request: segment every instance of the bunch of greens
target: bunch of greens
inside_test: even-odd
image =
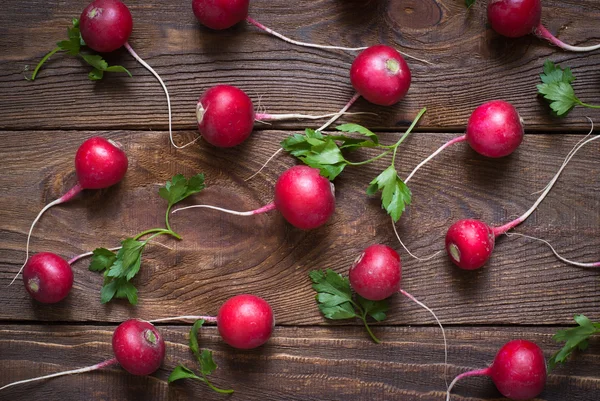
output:
[[[575,96],[574,88],[570,85],[575,79],[569,67],[562,69],[559,65],[555,65],[552,61],[548,60],[544,64],[543,74],[540,75],[542,83],[537,85],[538,93],[544,97],[550,104],[550,107],[557,116],[566,116],[574,107],[578,105],[590,108],[600,109],[600,105],[592,105],[584,103]]]
[[[142,232],[133,237],[127,238],[121,242],[122,246],[117,253],[105,248],[97,248],[93,252],[89,270],[104,273],[104,284],[101,291],[101,302],[106,303],[115,298],[127,298],[131,304],[137,305],[137,289],[130,281],[140,271],[142,252],[150,240],[160,235],[169,235],[177,239],[182,238],[172,230],[169,223],[169,213],[172,206],[191,195],[200,192],[204,187],[204,174],[197,174],[188,180],[178,173],[159,190],[159,196],[168,202],[165,218],[165,228],[153,228]],[[141,240],[142,236],[147,238]]]
[[[379,191],[382,191],[382,205],[395,222],[399,220],[406,207],[411,201],[411,191],[398,176],[395,166],[395,161],[398,147],[405,140],[426,110],[424,107],[418,114],[410,126],[400,139],[394,145],[382,145],[377,135],[366,128],[356,124],[346,124],[336,127],[337,131],[359,134],[363,136],[359,138],[350,137],[342,134],[324,136],[321,132],[310,129],[306,129],[304,134],[295,134],[281,142],[282,148],[309,166],[320,169],[321,175],[333,181],[348,165],[357,166],[370,163],[392,153],[390,166],[371,181],[366,191],[368,195],[373,195]],[[376,148],[385,149],[382,153],[375,157],[361,162],[351,162],[345,158],[342,151],[352,151],[360,148]]]
[[[203,324],[205,320],[197,320],[192,327],[189,336],[189,345],[192,352],[196,358],[200,367],[199,372],[201,376],[196,375],[192,370],[180,364],[172,371],[168,379],[168,383],[187,378],[198,380],[205,383],[213,390],[222,394],[230,394],[234,392],[234,390],[228,390],[217,388],[208,380],[207,376],[211,374],[216,370],[217,366],[213,360],[212,355],[213,355],[212,351],[206,350],[200,352],[198,340],[198,331]]]
[[[57,47],[44,56],[38,64],[29,80],[34,80],[40,68],[51,56],[60,51],[63,51],[72,56],[79,56],[93,68],[88,75],[89,80],[99,80],[103,78],[105,72],[122,72],[127,73],[131,78],[131,73],[123,67],[118,65],[110,66],[101,56],[87,53],[81,53],[82,48],[87,46],[81,36],[79,26],[79,20],[75,18],[72,21],[72,26],[67,28],[68,39],[57,42]]]
[[[387,300],[375,301],[368,300],[356,294],[354,296],[348,279],[343,277],[331,269],[325,271],[312,271],[308,274],[313,283],[312,287],[317,293],[316,298],[319,309],[327,319],[338,320],[357,318],[362,320],[367,331],[375,343],[380,343],[380,341],[372,332],[367,322],[367,315],[379,322],[384,321],[388,307]]]
[[[551,357],[548,363],[548,367],[549,371],[555,368],[557,364],[565,362],[575,349],[582,351],[588,348],[589,343],[588,341],[589,337],[595,334],[600,334],[600,322],[591,322],[585,315],[575,315],[574,320],[580,326],[572,328],[558,331],[553,337],[554,340],[558,342],[564,342],[565,344],[562,348]]]

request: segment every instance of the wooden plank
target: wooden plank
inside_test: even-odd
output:
[[[574,313],[584,313],[598,320],[599,292],[597,271],[576,268],[557,261],[544,245],[517,238],[500,238],[488,266],[475,272],[460,271],[442,254],[428,262],[417,262],[401,250],[378,198],[369,199],[363,194],[368,182],[387,166],[383,159],[362,168],[349,168],[336,181],[337,210],[329,224],[308,233],[290,227],[277,212],[243,219],[210,211],[194,211],[173,215],[171,226],[183,236],[184,241],[163,240],[172,250],[151,245],[145,253],[141,272],[134,282],[140,290],[140,304],[135,308],[121,301],[102,306],[98,298],[102,280],[99,274],[87,271],[87,261],[74,264],[75,285],[68,299],[53,306],[37,304],[30,299],[20,282],[7,286],[23,262],[26,234],[35,215],[48,202],[57,198],[76,182],[72,158],[80,142],[97,133],[121,141],[130,157],[130,168],[123,183],[105,191],[87,191],[70,203],[50,209],[33,232],[32,252],[53,251],[67,258],[103,246],[116,246],[121,239],[164,224],[165,202],[157,196],[158,187],[177,172],[189,176],[200,171],[207,174],[207,189],[184,204],[203,203],[247,211],[272,201],[272,188],[279,173],[295,163],[290,156],[279,156],[260,177],[244,182],[277,147],[286,132],[262,130],[238,149],[218,150],[201,142],[178,152],[169,146],[167,133],[52,131],[44,132],[0,132],[2,171],[0,183],[4,195],[0,198],[0,299],[2,320],[120,322],[134,315],[148,319],[185,314],[215,314],[224,300],[243,291],[261,296],[271,302],[279,323],[299,325],[326,324],[318,312],[307,274],[310,270],[330,268],[345,273],[359,253],[371,243],[387,243],[400,251],[404,262],[403,288],[430,306],[445,324],[570,324]],[[463,143],[445,151],[410,181],[414,202],[398,226],[406,245],[419,256],[431,255],[442,248],[446,228],[459,218],[474,217],[499,225],[525,212],[538,196],[531,193],[545,187],[567,153],[582,136],[528,135],[520,149],[508,158],[492,160],[478,156]],[[583,261],[597,261],[600,229],[598,161],[599,140],[582,149],[538,210],[516,231],[550,240],[566,257]],[[403,175],[454,134],[418,134],[409,137],[398,156],[397,167]],[[405,299],[394,296],[387,324],[432,324],[430,315]],[[383,133],[381,142],[392,143],[400,134]],[[374,150],[356,155],[358,161],[375,155]],[[187,132],[178,140],[190,141],[194,133]]]
[[[342,2],[335,0],[288,2],[252,0],[250,15],[276,30],[302,41],[349,46],[389,44],[417,57],[429,60],[433,66],[409,60],[413,76],[412,88],[405,100],[393,107],[376,107],[361,99],[351,111],[367,111],[378,115],[352,118],[372,128],[392,128],[406,125],[421,107],[427,106],[430,111],[424,118],[423,127],[441,130],[463,130],[471,111],[482,102],[502,97],[516,105],[530,130],[585,130],[587,110],[576,109],[568,118],[559,120],[550,116],[547,104],[535,95],[543,63],[547,58],[572,68],[577,78],[575,85],[577,96],[590,104],[600,104],[597,75],[600,52],[577,54],[562,51],[531,35],[515,40],[501,38],[486,26],[485,2],[481,1],[467,12],[462,1],[402,0],[379,2]],[[172,96],[174,125],[178,129],[196,129],[195,106],[201,92],[218,83],[234,84],[247,91],[258,107],[272,113],[325,113],[339,110],[354,93],[347,76],[354,54],[293,47],[244,23],[225,31],[212,31],[198,25],[187,2],[149,4],[140,0],[127,1],[135,20],[131,44],[164,78]],[[65,36],[65,28],[81,11],[83,2],[33,0],[24,5],[19,2],[4,2],[0,7],[0,24],[3,28],[0,44],[0,129],[105,129],[164,130],[167,126],[166,102],[159,83],[122,49],[106,57],[112,64],[122,64],[134,74],[134,79],[113,75],[98,84],[87,80],[87,69],[80,60],[57,55],[46,65],[35,82],[26,82],[24,68],[32,70],[43,55]],[[600,4],[595,0],[566,1],[544,0],[543,22],[566,43],[588,45],[600,42],[596,23],[600,18]],[[292,122],[278,127],[303,128],[304,122]]]
[[[201,329],[200,346],[214,351],[214,360],[219,366],[211,378],[215,385],[235,389],[235,393],[227,398],[234,400],[410,400],[437,401],[444,398],[445,388],[444,380],[443,345],[438,331],[433,328],[382,328],[378,331],[385,342],[379,345],[369,342],[359,328],[298,328],[278,327],[270,341],[261,348],[242,352],[223,344],[214,326]],[[9,388],[0,393],[0,398],[14,401],[36,399],[60,399],[65,401],[86,399],[103,400],[152,399],[187,400],[193,399],[220,400],[224,397],[209,390],[205,385],[189,381],[168,385],[166,379],[173,368],[181,363],[193,368],[194,361],[187,345],[188,326],[161,326],[160,330],[167,342],[166,357],[162,367],[150,377],[138,377],[127,374],[119,367],[73,376],[67,376]],[[112,326],[5,326],[0,326],[0,386],[14,381],[95,364],[111,357]],[[536,342],[544,351],[547,359],[557,348],[550,335],[559,328],[542,328],[463,327],[448,329],[449,353],[448,377],[490,364],[501,345],[513,339],[521,338]],[[549,375],[544,392],[535,400],[556,401],[595,401],[600,393],[600,341],[593,337],[589,349]],[[452,399],[475,401],[501,398],[489,378],[468,378],[456,385]]]

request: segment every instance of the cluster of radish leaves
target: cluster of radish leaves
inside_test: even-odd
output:
[[[306,129],[304,134],[295,134],[281,142],[282,148],[309,166],[319,169],[322,175],[332,181],[348,166],[358,166],[372,162],[392,153],[391,165],[371,181],[367,190],[367,195],[373,195],[379,191],[382,191],[382,205],[395,222],[399,220],[406,207],[411,201],[411,191],[399,176],[395,167],[395,160],[398,147],[410,133],[426,110],[424,107],[418,114],[401,138],[394,145],[382,145],[377,135],[363,126],[356,124],[344,124],[335,128],[340,132],[361,134],[365,137],[357,138],[341,135],[324,135],[319,131]],[[375,148],[386,149],[376,157],[360,162],[353,162],[346,159],[342,151],[353,151],[360,148]]]
[[[131,78],[131,74],[127,69],[122,66],[118,65],[109,66],[107,62],[99,55],[85,53],[81,53],[82,48],[86,46],[85,42],[81,36],[79,25],[79,19],[73,17],[72,26],[67,28],[68,40],[65,40],[57,42],[57,47],[43,57],[38,64],[29,80],[34,80],[40,68],[51,56],[60,51],[63,51],[72,56],[79,56],[93,68],[88,75],[90,80],[99,80],[103,78],[105,72],[122,72],[127,73]]]
[[[208,376],[218,368],[212,357],[213,353],[209,350],[204,350],[200,351],[198,340],[198,332],[204,323],[204,320],[200,319],[195,322],[190,330],[189,339],[189,345],[190,349],[197,360],[199,365],[199,373],[201,376],[196,375],[192,370],[181,364],[176,367],[171,373],[168,379],[168,383],[183,379],[192,379],[200,381],[207,384],[212,390],[222,394],[230,394],[234,392],[234,390],[228,389],[222,389],[215,386],[208,380]]]
[[[600,334],[600,322],[592,322],[584,315],[575,315],[574,319],[578,326],[573,328],[558,331],[553,337],[554,340],[558,342],[565,342],[564,346],[552,356],[548,362],[548,369],[551,370],[555,368],[557,364],[565,362],[566,360],[572,353],[575,349],[582,351],[588,348],[588,338],[595,334]]]
[[[537,85],[538,93],[544,97],[550,104],[550,107],[555,114],[560,117],[565,116],[576,106],[582,106],[592,108],[600,109],[600,105],[592,105],[584,103],[577,97],[571,84],[575,79],[569,67],[562,69],[559,65],[555,65],[552,61],[548,60],[544,63],[543,72],[540,76],[542,83]]]
[[[101,292],[101,302],[106,303],[115,298],[127,298],[132,305],[137,305],[137,289],[130,280],[140,271],[143,250],[150,240],[160,235],[169,235],[177,239],[182,238],[171,229],[169,221],[170,210],[174,205],[191,195],[200,192],[205,187],[203,174],[198,174],[187,180],[183,175],[177,174],[165,186],[160,188],[159,193],[160,197],[168,201],[168,205],[165,216],[165,228],[153,228],[121,241],[122,247],[117,253],[105,248],[97,248],[93,252],[89,270],[104,273],[104,282]],[[141,240],[142,236],[147,238]]]
[[[358,318],[362,320],[368,333],[375,343],[381,343],[371,330],[367,321],[368,315],[378,322],[384,321],[388,308],[388,303],[386,299],[379,301],[372,301],[364,298],[357,294],[353,296],[353,292],[350,285],[349,279],[342,276],[331,269],[323,271],[313,270],[308,274],[313,283],[312,287],[317,293],[316,298],[319,310],[321,311],[325,318],[333,320],[341,320],[354,318]]]

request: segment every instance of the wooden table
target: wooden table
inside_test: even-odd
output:
[[[37,212],[76,183],[72,157],[81,141],[98,134],[122,142],[131,162],[124,182],[107,190],[85,192],[73,201],[49,210],[33,231],[32,252],[53,251],[66,258],[103,246],[116,246],[121,239],[163,223],[165,203],[156,192],[174,174],[206,173],[208,188],[185,203],[207,203],[247,211],[269,202],[278,174],[297,162],[287,155],[276,158],[262,174],[246,182],[288,134],[317,125],[300,121],[257,126],[252,138],[234,149],[215,149],[203,141],[179,151],[169,145],[165,96],[155,79],[122,49],[106,58],[131,70],[133,79],[114,73],[96,84],[88,80],[84,62],[62,54],[52,58],[33,83],[24,79],[42,56],[64,37],[71,18],[79,15],[87,1],[4,0],[0,6],[0,158],[2,166],[0,177],[0,384],[90,365],[111,357],[111,333],[120,322],[133,317],[149,319],[186,314],[215,314],[226,299],[242,292],[264,297],[273,307],[278,324],[268,344],[253,351],[237,351],[222,343],[214,326],[201,329],[200,346],[212,350],[219,369],[211,376],[215,384],[237,390],[231,397],[218,395],[199,382],[166,383],[169,373],[179,362],[194,366],[187,343],[189,324],[159,325],[167,341],[167,356],[161,369],[150,377],[134,377],[119,367],[15,387],[0,393],[1,400],[445,400],[443,345],[440,332],[428,313],[399,295],[392,298],[389,318],[373,329],[384,343],[372,343],[358,321],[326,322],[317,309],[307,272],[328,267],[345,274],[355,257],[371,243],[385,243],[399,250],[403,259],[403,288],[431,307],[445,324],[449,345],[448,377],[489,364],[502,343],[519,337],[537,342],[549,358],[560,347],[550,337],[559,329],[572,326],[575,313],[599,321],[600,287],[597,271],[578,268],[559,262],[543,244],[516,237],[500,237],[490,262],[479,271],[461,271],[443,254],[425,263],[411,258],[400,248],[378,197],[370,198],[363,193],[369,181],[387,165],[383,162],[346,170],[336,181],[337,211],[327,226],[307,233],[291,228],[277,212],[243,219],[207,210],[172,216],[172,225],[185,239],[164,241],[172,250],[149,246],[138,278],[140,304],[135,308],[122,301],[100,304],[101,276],[87,270],[87,260],[74,264],[75,285],[67,299],[53,306],[32,302],[20,281],[8,286],[24,260],[25,237]],[[502,38],[487,27],[484,0],[467,11],[462,0],[274,1],[252,0],[250,15],[268,26],[299,40],[353,47],[384,43],[431,62],[433,66],[408,60],[414,77],[408,96],[395,107],[378,107],[360,99],[351,110],[377,114],[343,118],[376,129],[385,143],[395,142],[422,106],[429,108],[415,133],[402,145],[396,165],[402,176],[444,142],[461,133],[472,110],[484,101],[502,97],[515,105],[525,121],[527,133],[522,146],[510,157],[493,160],[478,156],[464,144],[447,149],[412,179],[413,203],[398,225],[400,235],[416,255],[429,255],[441,249],[446,229],[459,218],[474,217],[498,225],[527,211],[574,144],[590,129],[585,115],[600,123],[598,111],[577,108],[563,120],[553,117],[535,89],[546,58],[573,69],[576,95],[588,103],[600,104],[600,51],[578,54],[562,51],[532,36],[514,40]],[[129,0],[135,24],[130,43],[163,77],[171,94],[176,142],[183,143],[196,137],[195,104],[201,92],[218,83],[234,84],[246,91],[258,106],[271,113],[326,113],[338,110],[354,94],[347,75],[354,54],[294,47],[243,23],[225,31],[212,31],[197,24],[188,2]],[[582,261],[598,261],[600,167],[597,141],[579,151],[539,209],[515,231],[549,240],[564,256]],[[539,400],[600,400],[600,341],[594,338],[589,348],[552,373]],[[600,5],[597,0],[545,0],[542,21],[566,43],[591,45],[599,42]],[[452,400],[488,400],[502,398],[488,378],[471,378],[455,386]],[[365,150],[357,158],[375,154]]]

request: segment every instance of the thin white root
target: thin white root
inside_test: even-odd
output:
[[[186,315],[182,316],[164,318],[161,318],[147,321],[150,323],[164,322],[168,321],[189,320],[204,320],[207,322],[216,322],[216,317],[208,316],[201,316]]]
[[[398,232],[397,231],[396,226],[392,218],[391,220],[393,229],[396,236],[401,245],[408,254],[415,259],[421,261],[427,261],[437,256],[441,251],[441,250],[436,252],[432,255],[429,256],[425,258],[422,258],[418,257],[411,252],[404,244],[401,239]]]
[[[265,168],[268,163],[280,153],[283,151],[283,148],[279,148],[261,167],[259,170],[244,180],[244,181],[248,181],[255,177],[257,175]]]
[[[401,293],[417,304],[425,309],[430,312],[430,313],[434,318],[442,331],[444,343],[444,352],[445,356],[444,363],[444,380],[448,390],[447,374],[448,360],[448,352],[447,341],[444,328],[440,321],[434,312],[427,306],[423,303],[418,300],[413,296],[404,290],[400,290]]]
[[[174,209],[171,213],[175,213],[184,210],[194,208],[206,208],[223,212],[230,214],[241,216],[251,216],[257,213],[254,211],[243,212],[235,211],[230,210],[218,207],[207,205],[191,205],[193,206],[188,206],[176,209]]]
[[[361,95],[358,92],[353,95],[353,96],[348,102],[339,112],[334,114],[333,117],[324,124],[319,128],[315,131],[322,131],[328,127],[347,111]]]
[[[578,262],[567,259],[560,255],[550,243],[546,240],[524,234],[512,232],[510,233],[508,232],[504,234],[509,237],[514,236],[518,236],[523,237],[537,241],[545,243],[551,250],[557,258],[565,263],[584,268],[591,268],[600,267],[600,262],[596,262],[588,263]]]

